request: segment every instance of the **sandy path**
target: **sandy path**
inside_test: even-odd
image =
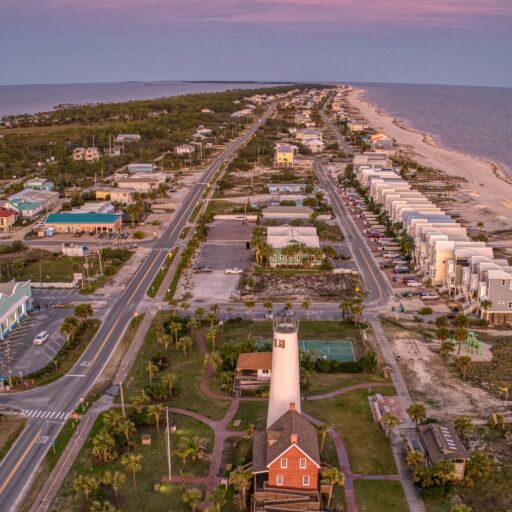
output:
[[[396,119],[378,110],[379,109],[363,98],[364,91],[360,89],[353,89],[349,94],[349,101],[352,106],[359,110],[362,116],[366,118],[372,128],[385,133],[396,140],[401,147],[402,152],[410,153],[411,158],[423,165],[438,169],[449,175],[463,177],[467,180],[455,194],[456,200],[464,204],[463,214],[465,219],[472,224],[476,224],[481,221],[485,222],[486,229],[490,231],[510,228],[510,223],[512,219],[512,180],[499,165],[474,156],[441,147],[431,135],[420,132],[406,126],[404,122]],[[413,151],[403,148],[404,145],[414,147]]]

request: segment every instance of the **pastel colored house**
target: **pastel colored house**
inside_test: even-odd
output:
[[[95,190],[95,196],[97,200],[109,200],[114,203],[119,203],[124,205],[128,205],[132,203],[134,198],[135,190],[130,188],[107,187],[103,187],[103,188]]]
[[[235,371],[233,390],[234,396],[240,396],[247,392],[251,392],[260,389],[264,386],[270,384],[272,369],[272,352],[253,352],[251,353],[243,353],[239,354]]]
[[[20,213],[22,217],[30,218],[46,210],[46,211],[52,208],[57,204],[59,196],[58,192],[48,192],[43,190],[25,189],[9,197],[8,202],[10,206]]]
[[[24,188],[29,189],[49,191],[53,191],[54,187],[54,183],[52,181],[42,178],[33,178],[24,183]]]
[[[31,309],[32,293],[30,281],[22,282],[17,282],[13,281],[6,283],[0,283],[0,339],[2,339],[15,327],[16,327]]]
[[[274,267],[286,265],[301,265],[304,257],[306,257],[307,249],[319,249],[320,245],[319,238],[315,227],[296,227],[285,225],[283,226],[269,226],[267,229],[267,243],[273,250],[273,254],[270,259],[270,266]],[[304,254],[299,251],[293,255],[286,255],[286,248],[290,246],[296,246],[305,248]],[[322,259],[315,259],[313,264],[319,264]]]
[[[179,154],[177,155],[182,155],[184,154],[189,155],[195,152],[195,148],[193,145],[189,144],[181,144],[183,145],[179,145],[174,148],[174,153]]]

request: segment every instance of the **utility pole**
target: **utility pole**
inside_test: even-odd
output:
[[[100,270],[100,275],[103,276],[102,258],[101,253],[102,252],[101,247],[101,241],[99,244],[98,251],[98,255]]]
[[[125,404],[124,400],[123,383],[121,380],[119,384],[120,386],[120,393],[121,401],[122,413],[123,417],[126,417]]]
[[[166,445],[167,451],[168,473],[168,479],[170,482],[172,477],[171,470],[171,457],[170,436],[169,414],[169,410],[167,406],[166,409]]]

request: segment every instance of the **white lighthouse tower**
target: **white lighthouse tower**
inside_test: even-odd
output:
[[[300,413],[300,383],[298,337],[298,322],[293,312],[286,308],[275,314],[273,324],[272,374],[271,378],[269,403],[267,419],[267,428],[290,409],[290,404],[294,404],[296,410]]]

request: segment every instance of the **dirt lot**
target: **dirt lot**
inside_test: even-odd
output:
[[[430,416],[442,419],[449,419],[458,416],[485,417],[489,414],[502,411],[504,402],[495,398],[485,391],[461,380],[449,362],[444,361],[439,354],[439,345],[423,341],[419,335],[390,326],[385,326],[386,333],[391,342],[395,355],[400,357],[399,363],[414,401],[424,402]],[[484,358],[490,359],[488,346],[484,353]]]
[[[244,283],[241,293],[244,299],[253,298],[257,300],[276,300],[280,301],[297,300],[329,301],[338,302],[352,295],[354,288],[360,285],[358,278],[354,276],[343,274],[334,274],[330,272],[315,272],[311,273],[296,271],[277,270],[263,273],[259,273],[252,271],[247,272],[244,278]]]

